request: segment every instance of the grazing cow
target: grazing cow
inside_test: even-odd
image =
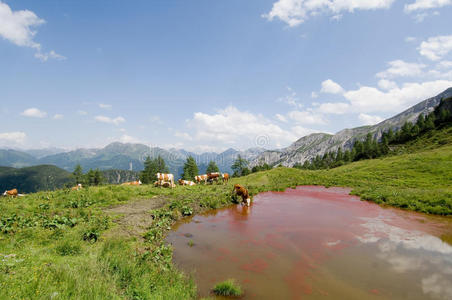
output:
[[[216,181],[217,183],[219,176],[220,178],[220,173],[216,172],[212,173],[208,173],[207,176],[207,181],[213,183],[213,181]]]
[[[17,197],[18,195],[18,191],[17,189],[13,189],[11,190],[7,190],[2,194],[5,196]]]
[[[207,174],[202,174],[204,175],[199,175],[195,176],[195,179],[198,184],[202,183],[200,182],[203,181],[205,182],[203,183],[207,183],[208,176],[207,175]]]
[[[179,179],[179,181],[178,181],[180,185],[185,185],[192,186],[196,185],[196,183],[192,181],[182,180],[184,179]]]
[[[247,206],[250,206],[251,201],[248,190],[243,186],[239,184],[235,184],[234,187],[233,192],[234,194],[234,191],[237,196],[241,196],[242,200],[242,203],[246,203]]]
[[[228,183],[229,178],[229,174],[227,173],[223,173],[222,176],[223,183]]]
[[[77,191],[81,189],[82,189],[82,184],[77,184],[77,185],[71,188],[71,190],[77,190]]]
[[[156,176],[158,181],[161,187],[162,186],[164,182],[169,182],[172,189],[175,186],[174,181],[174,176],[173,174],[157,173]]]
[[[141,185],[142,183],[139,179],[138,181],[126,182],[125,182],[120,185]]]

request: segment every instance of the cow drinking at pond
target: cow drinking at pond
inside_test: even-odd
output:
[[[234,186],[233,193],[234,194],[241,197],[242,199],[242,203],[245,204],[245,202],[247,206],[250,206],[251,201],[248,190],[243,186],[239,184],[235,184]]]
[[[3,196],[7,196],[16,197],[18,196],[18,191],[17,189],[13,189],[11,190],[6,190],[3,194]]]
[[[160,186],[163,186],[165,182],[166,183],[169,183],[169,185],[172,189],[175,186],[174,181],[174,175],[172,174],[160,173],[158,173],[156,174],[157,180]]]

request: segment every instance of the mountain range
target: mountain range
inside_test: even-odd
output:
[[[427,114],[432,111],[438,106],[442,99],[446,99],[452,97],[452,87],[434,97],[425,100],[400,113],[373,126],[365,126],[349,129],[342,130],[333,135],[324,133],[316,133],[303,137],[296,141],[288,147],[278,150],[264,151],[249,162],[251,167],[266,163],[272,166],[280,165],[290,167],[294,166],[297,163],[303,164],[306,160],[310,160],[314,158],[318,155],[322,155],[328,152],[336,152],[339,147],[345,150],[350,150],[357,139],[364,139],[367,134],[371,133],[373,137],[379,139],[384,131],[390,129],[397,130],[401,128],[405,122],[415,122],[420,114]]]
[[[143,144],[135,144],[114,142],[103,148],[81,149],[66,152],[62,149],[54,148],[34,150],[0,150],[0,166],[20,168],[38,165],[54,165],[71,172],[77,164],[81,165],[84,171],[90,169],[139,171],[143,169],[143,163],[148,156],[152,158],[162,156],[169,168],[170,172],[179,177],[183,170],[183,166],[189,155],[194,157],[198,165],[200,173],[205,173],[209,161],[214,161],[222,172],[231,173],[231,166],[239,154],[250,162],[250,167],[266,163],[272,166],[281,165],[290,167],[298,163],[302,163],[326,152],[335,151],[340,147],[344,150],[351,149],[355,140],[362,139],[369,133],[378,138],[382,133],[390,128],[397,131],[406,121],[414,122],[420,114],[426,114],[433,110],[440,102],[442,98],[452,97],[452,87],[436,96],[423,101],[401,113],[378,124],[371,126],[365,126],[349,129],[344,129],[333,135],[325,133],[315,133],[301,138],[286,148],[275,150],[266,150],[262,148],[252,148],[245,151],[238,151],[232,148],[220,153],[211,152],[198,154],[181,149],[164,149],[157,147],[150,147]]]
[[[93,169],[108,170],[113,169],[120,170],[141,171],[144,167],[143,163],[148,156],[154,158],[160,155],[165,161],[169,168],[170,172],[178,176],[183,172],[183,167],[186,160],[189,156],[194,156],[199,168],[200,173],[204,173],[210,161],[214,161],[222,172],[231,172],[231,166],[239,154],[248,161],[253,159],[265,150],[260,148],[252,148],[245,151],[238,151],[232,148],[220,153],[213,152],[198,154],[183,150],[177,149],[171,149],[167,150],[157,147],[151,147],[141,144],[135,144],[114,142],[103,148],[97,149],[79,149],[67,152],[63,152],[47,155],[42,155],[46,150],[37,151],[35,150],[27,152],[9,149],[7,150],[0,150],[0,166],[20,168],[38,165],[54,165],[71,172],[77,164],[81,165],[83,170]]]

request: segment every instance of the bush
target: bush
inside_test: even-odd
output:
[[[240,286],[236,283],[234,279],[229,279],[220,283],[216,284],[213,290],[214,294],[218,296],[232,296],[237,297],[242,295],[242,290]]]

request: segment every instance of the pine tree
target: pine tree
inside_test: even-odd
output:
[[[182,175],[182,178],[186,180],[194,180],[195,176],[197,176],[199,173],[198,167],[195,160],[192,156],[191,156],[187,158],[187,159],[183,169],[184,171]]]
[[[423,132],[425,128],[425,118],[423,114],[421,113],[418,118],[416,122],[416,124],[418,127],[420,132]]]
[[[82,168],[80,164],[77,164],[72,174],[73,174],[74,178],[75,178],[76,184],[80,184],[84,183],[84,176],[82,170]]]
[[[93,183],[93,185],[97,186],[103,184],[104,180],[103,176],[100,170],[98,169],[97,168],[94,172]]]
[[[207,167],[206,172],[207,173],[212,173],[219,172],[219,169],[217,165],[214,161],[210,161]]]
[[[238,155],[237,159],[236,159],[231,167],[232,170],[234,171],[233,176],[236,177],[243,176],[243,171],[246,167],[247,169],[248,162],[239,155]],[[249,172],[249,169],[248,170]]]

